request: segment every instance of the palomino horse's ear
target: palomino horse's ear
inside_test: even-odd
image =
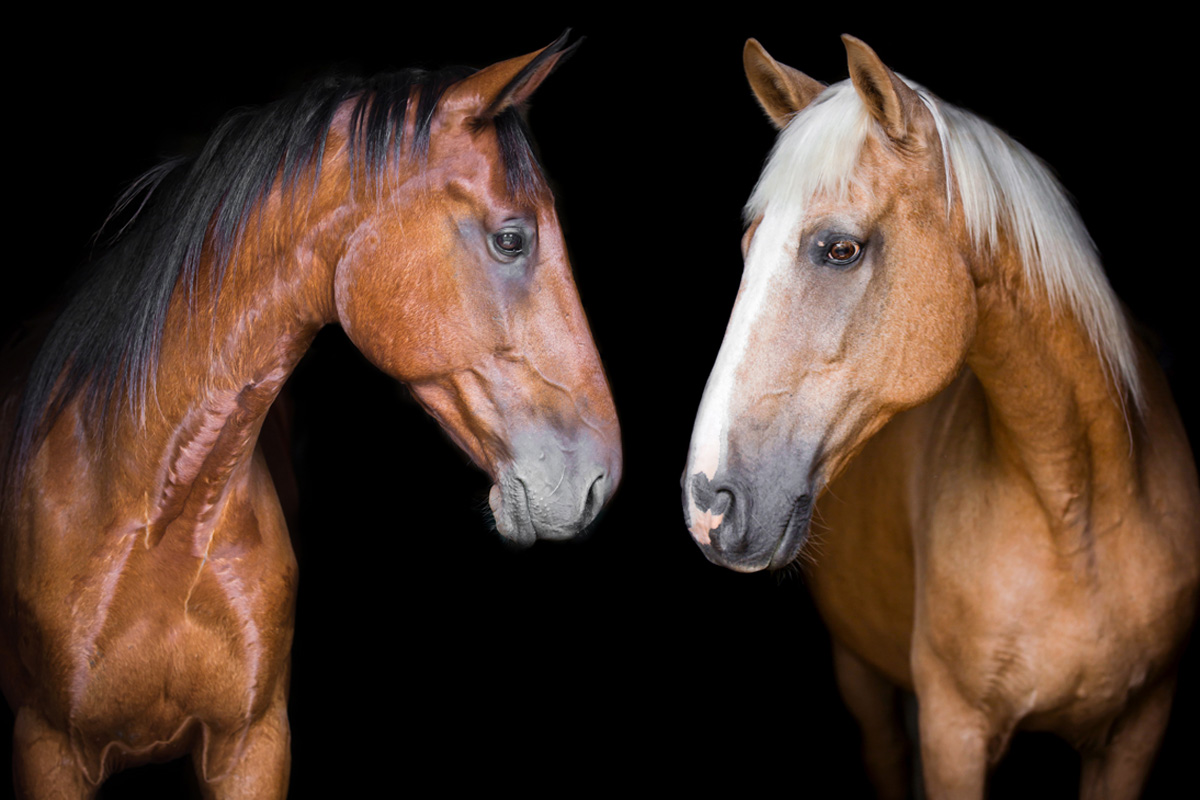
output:
[[[904,141],[909,135],[915,114],[922,104],[919,96],[887,67],[870,47],[857,38],[844,33],[841,37],[846,49],[851,80],[858,94],[873,118],[879,122],[893,141]]]
[[[782,130],[794,114],[805,107],[825,88],[824,84],[793,68],[775,61],[756,39],[750,38],[746,43],[743,52],[743,62],[746,75],[757,100],[777,129]]]
[[[553,42],[545,48],[526,55],[499,62],[483,69],[456,84],[450,91],[454,100],[464,100],[471,116],[475,121],[486,122],[507,109],[521,105],[559,64],[576,49],[583,39],[577,41],[569,47],[564,47],[570,32],[568,28]]]

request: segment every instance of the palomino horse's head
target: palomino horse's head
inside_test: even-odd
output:
[[[561,40],[536,53],[492,65],[447,87],[434,108],[419,169],[403,170],[380,191],[359,187],[359,196],[375,206],[349,240],[337,268],[334,288],[338,319],[353,342],[378,366],[403,382],[465,452],[495,480],[489,499],[499,533],[519,544],[576,536],[592,521],[616,487],[621,471],[620,435],[612,398],[573,280],[551,193],[535,166],[515,113],[565,53]]]
[[[945,165],[932,109],[861,41],[845,36],[851,79],[830,88],[775,61],[752,39],[743,55],[748,78],[759,102],[782,134],[748,205],[749,226],[743,241],[744,273],[732,316],[699,410],[683,481],[685,518],[694,538],[713,562],[744,571],[782,567],[795,558],[806,538],[815,499],[847,462],[895,413],[923,402],[948,385],[961,368],[976,325],[975,288],[966,262],[960,213],[949,214]]]

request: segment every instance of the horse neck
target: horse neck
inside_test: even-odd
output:
[[[140,476],[126,485],[144,505],[149,540],[158,541],[171,525],[179,525],[200,539],[208,539],[233,483],[246,479],[263,420],[295,366],[320,328],[334,317],[332,286],[339,248],[355,221],[355,206],[346,202],[348,182],[344,173],[327,164],[311,200],[301,191],[294,200],[285,200],[277,190],[270,195],[260,213],[256,211],[218,286],[211,249],[206,247],[194,290],[178,286],[170,303],[162,337],[156,381],[140,417],[131,415],[116,429],[117,445],[110,451],[125,454],[123,476]]]
[[[1009,468],[1029,479],[1056,539],[1072,550],[1086,543],[1104,487],[1129,486],[1135,479],[1133,409],[1127,408],[1102,359],[1083,325],[1068,308],[1053,308],[1044,290],[1028,285],[1024,267],[1011,251],[994,260],[988,277],[978,282],[978,331],[967,360],[986,394],[990,434],[996,456]]]

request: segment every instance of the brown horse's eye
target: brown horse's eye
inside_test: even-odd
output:
[[[857,259],[861,251],[861,244],[850,240],[842,240],[832,243],[827,250],[827,259],[834,264],[842,265],[846,265],[851,263]]]
[[[519,233],[511,231],[505,231],[494,235],[494,241],[497,249],[503,254],[509,256],[514,256],[519,255],[523,252],[524,244],[524,237]]]

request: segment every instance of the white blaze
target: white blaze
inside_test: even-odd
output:
[[[793,246],[789,246],[793,225],[787,224],[789,214],[772,214],[769,210],[754,233],[746,258],[741,285],[716,362],[707,383],[694,427],[684,479],[685,492],[688,499],[686,521],[695,539],[705,545],[710,543],[709,533],[720,525],[724,515],[716,515],[698,505],[692,494],[692,480],[697,473],[702,473],[711,481],[726,462],[732,403],[737,388],[737,375],[748,354],[751,334],[766,311],[775,289],[780,286],[780,271],[790,266]]]

